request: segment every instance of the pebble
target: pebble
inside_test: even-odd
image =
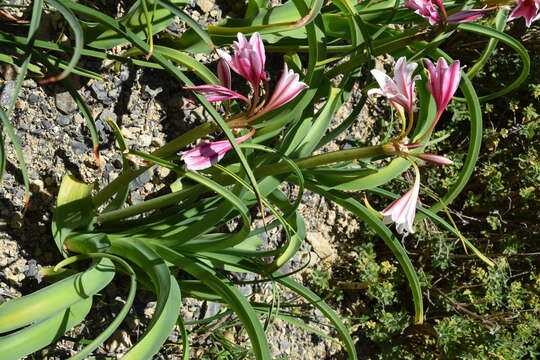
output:
[[[196,3],[199,8],[205,12],[205,13],[211,11],[215,4],[215,2],[211,0],[197,0]]]
[[[144,134],[139,137],[139,142],[138,140],[139,145],[143,147],[147,147],[151,145],[152,141],[152,137],[150,135]]]
[[[73,118],[71,117],[73,116],[67,115],[59,114],[57,118],[57,121],[58,125],[65,126],[71,124]]]
[[[37,83],[32,79],[27,79],[25,81],[24,79],[22,86],[31,89],[33,89],[37,87]]]
[[[220,312],[221,308],[221,304],[217,302],[209,301],[207,301],[207,309],[205,314],[205,318],[211,317],[218,314]]]
[[[14,94],[15,86],[15,81],[8,81],[4,86],[1,93],[0,94],[0,105],[4,106],[5,107],[9,106],[10,101]]]
[[[138,189],[142,187],[151,180],[150,173],[149,171],[146,171],[135,179],[132,183],[132,190],[134,190]]]
[[[34,105],[39,102],[40,98],[37,94],[31,94],[28,98],[28,103],[32,105]]]
[[[86,152],[87,150],[87,146],[83,143],[79,141],[75,140],[71,140],[70,143],[70,145],[73,151],[76,155],[80,155]]]
[[[55,96],[55,101],[57,109],[61,112],[65,114],[69,114],[76,111],[78,108],[76,103],[72,96],[71,96],[69,92],[65,92],[57,93]]]
[[[313,247],[314,252],[316,253],[318,257],[322,259],[333,258],[335,255],[334,251],[329,242],[329,238],[324,236],[319,232],[308,232],[306,235],[306,239]]]

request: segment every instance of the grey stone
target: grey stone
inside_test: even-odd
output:
[[[142,187],[151,180],[150,173],[151,172],[147,171],[137,177],[132,183],[132,190],[134,190],[138,189]]]
[[[138,144],[143,147],[145,147],[150,146],[152,142],[152,138],[150,135],[144,134],[139,137]]]
[[[313,249],[319,258],[324,259],[328,258],[332,259],[335,255],[334,249],[331,246],[329,240],[325,237],[319,232],[309,232],[305,235],[307,240],[313,247]]]
[[[33,105],[39,102],[40,98],[37,94],[31,94],[28,99],[29,104]]]
[[[101,113],[99,117],[100,120],[104,122],[102,123],[106,123],[108,118],[115,122],[117,121],[117,115],[112,111],[108,109],[104,109]]]
[[[27,79],[23,81],[23,87],[30,88],[28,89],[33,89],[37,87],[37,83],[32,79]]]
[[[7,107],[9,104],[14,94],[15,86],[15,81],[8,81],[4,86],[0,95],[0,105]]]
[[[120,94],[120,89],[116,88],[116,89],[111,90],[108,92],[108,96],[113,99],[118,99],[118,98]]]
[[[65,126],[71,124],[72,120],[72,116],[60,114],[57,118],[57,121],[58,125]]]
[[[150,88],[149,86],[145,86],[145,90],[144,88],[145,93],[149,94],[151,98],[155,98],[158,94],[162,92],[164,90],[160,87],[159,87],[155,89]]]
[[[73,151],[76,155],[80,155],[86,152],[87,150],[87,146],[83,143],[79,141],[75,140],[71,140],[70,143],[70,145]]]
[[[112,103],[112,101],[108,96],[108,92],[104,83],[100,81],[95,81],[97,82],[92,83],[91,87],[95,94],[98,100],[99,100],[105,104],[108,105]]]
[[[207,304],[207,309],[205,315],[206,318],[211,317],[219,313],[221,309],[221,304],[216,302],[208,301]]]
[[[69,114],[76,111],[77,109],[77,105],[75,101],[71,95],[67,91],[65,92],[57,93],[55,96],[55,103],[58,110],[65,114]]]

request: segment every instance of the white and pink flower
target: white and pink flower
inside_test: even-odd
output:
[[[385,209],[381,213],[383,216],[383,222],[386,224],[395,223],[398,233],[407,235],[410,233],[414,233],[413,225],[416,212],[416,207],[418,202],[420,185],[420,177],[418,171],[416,171],[416,177],[412,188],[410,189],[398,199],[393,202]]]
[[[240,31],[237,35],[238,41],[233,42],[234,52],[232,56],[219,48],[217,51],[220,57],[228,64],[231,69],[244,78],[255,88],[258,88],[261,79],[265,81],[266,77],[264,69],[266,59],[264,45],[258,32],[254,33],[248,41],[244,35]]]
[[[280,78],[279,79],[268,102],[264,108],[264,112],[269,112],[267,111],[273,110],[286,103],[290,101],[297,96],[299,92],[300,92],[308,86],[303,82],[299,81],[299,75],[288,69],[287,64],[284,64],[284,68]]]
[[[412,10],[417,14],[427,20],[431,25],[435,25],[441,21],[439,14],[439,12],[431,0],[405,0],[403,6],[408,8]]]
[[[381,88],[372,89],[368,91],[368,95],[377,94],[385,97],[391,102],[393,106],[399,109],[396,105],[402,106],[404,108],[410,113],[414,110],[415,94],[415,81],[420,78],[418,75],[413,78],[412,74],[415,70],[418,64],[416,63],[407,64],[407,60],[406,57],[400,57],[397,61],[394,68],[394,79],[390,78],[386,73],[376,69],[371,70],[371,72]]]
[[[493,9],[493,8],[461,10],[449,15],[447,15],[445,6],[441,0],[405,0],[403,6],[412,10],[417,14],[425,19],[432,25],[444,22],[456,24],[474,21]]]
[[[452,165],[453,161],[444,156],[435,154],[428,153],[424,153],[416,154],[410,153],[410,155],[416,157],[425,161],[433,163],[439,165]]]

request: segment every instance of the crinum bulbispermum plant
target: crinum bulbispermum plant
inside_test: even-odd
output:
[[[530,59],[521,44],[499,30],[509,18],[506,9],[480,6],[471,9],[440,1],[404,2],[396,10],[395,1],[370,2],[293,0],[271,9],[260,2],[249,2],[244,19],[227,19],[205,30],[170,2],[160,0],[141,2],[129,21],[120,22],[79,3],[65,0],[59,3],[80,22],[94,21],[109,31],[101,38],[94,33],[95,23],[84,27],[88,47],[103,49],[129,42],[133,47],[124,56],[146,55],[149,60],[132,59],[137,66],[161,67],[196,96],[208,115],[208,121],[184,133],[150,154],[125,141],[117,124],[111,122],[125,163],[121,175],[95,193],[92,186],[66,176],[60,188],[52,231],[59,250],[66,259],[55,268],[66,278],[37,292],[0,306],[0,332],[13,332],[0,338],[0,352],[15,359],[40,349],[83,320],[91,309],[93,297],[120,272],[130,276],[130,291],[120,312],[109,327],[71,359],[84,359],[118,328],[130,309],[139,284],[156,295],[156,311],[139,341],[123,356],[127,359],[148,359],[157,353],[177,323],[180,327],[183,357],[190,358],[188,335],[179,312],[182,296],[221,302],[227,310],[217,315],[214,321],[233,313],[251,340],[250,353],[257,359],[272,359],[263,325],[276,316],[288,322],[291,314],[268,304],[253,303],[238,291],[236,273],[249,272],[257,275],[256,281],[271,281],[296,293],[326,316],[351,359],[358,358],[350,332],[337,316],[318,296],[278,270],[296,254],[305,237],[306,225],[298,209],[304,188],[319,194],[357,215],[368,224],[394,253],[410,285],[415,310],[414,321],[421,324],[424,319],[422,292],[416,271],[396,234],[411,234],[426,216],[455,234],[486,263],[493,264],[453,227],[436,213],[450,203],[464,187],[473,170],[480,147],[481,123],[479,103],[506,93],[523,83],[529,70]],[[470,148],[454,184],[440,202],[428,208],[418,204],[421,196],[420,168],[424,161],[453,167],[447,155],[426,153],[434,127],[444,125],[444,110],[455,94],[462,95],[471,121]],[[464,77],[460,64],[436,47],[459,31],[482,35],[504,43],[517,52],[523,63],[520,76],[504,89],[478,97],[469,79],[482,68],[495,48],[491,44]],[[367,95],[385,96],[396,111],[399,121],[389,140],[376,145],[324,152],[324,146],[344,133],[357,121]],[[127,201],[133,179],[154,166],[167,167],[176,178],[167,193],[159,192],[145,201],[131,204]],[[415,175],[410,190],[401,195],[379,189],[411,168]],[[364,190],[395,200],[380,212],[356,200],[354,194]],[[371,57],[388,54],[397,59],[393,75],[371,70]],[[220,58],[215,74],[184,52],[216,52]],[[177,15],[191,27],[179,40],[160,32]],[[525,16],[528,25],[537,18],[537,2],[520,2],[509,17]],[[281,75],[273,80],[266,71],[269,53],[286,53],[286,57],[273,55],[280,62],[285,59]],[[353,94],[363,93],[349,117],[342,120],[334,116]],[[283,235],[278,244],[261,243],[260,234],[274,229]],[[232,89],[232,75],[251,85],[248,94]],[[470,22],[497,12],[491,27]],[[201,79],[196,86],[184,72],[187,68]],[[296,185],[297,193],[292,196],[282,190],[286,184]],[[128,158],[141,157],[143,166],[132,168]],[[256,213],[270,220],[263,226],[255,226]],[[85,271],[73,264],[84,260],[93,262]],[[153,17],[149,12],[147,2],[155,4]],[[207,141],[209,135],[222,137],[220,141]],[[393,27],[389,23],[412,25]],[[56,44],[40,44],[54,49]]]

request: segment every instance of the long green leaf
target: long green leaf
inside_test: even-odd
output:
[[[221,296],[225,301],[238,316],[250,338],[255,358],[259,360],[271,360],[271,356],[265,334],[261,324],[255,312],[249,303],[245,298],[237,289],[230,285],[227,279],[220,275],[212,269],[201,264],[166,247],[159,245],[155,245],[156,251],[168,261],[191,274],[200,280],[211,289]]]
[[[70,329],[82,322],[91,309],[92,303],[92,297],[81,300],[73,304],[68,308],[61,311],[51,317],[40,322],[8,335],[0,337],[0,351],[3,360],[18,360],[50,344],[62,336]]]

